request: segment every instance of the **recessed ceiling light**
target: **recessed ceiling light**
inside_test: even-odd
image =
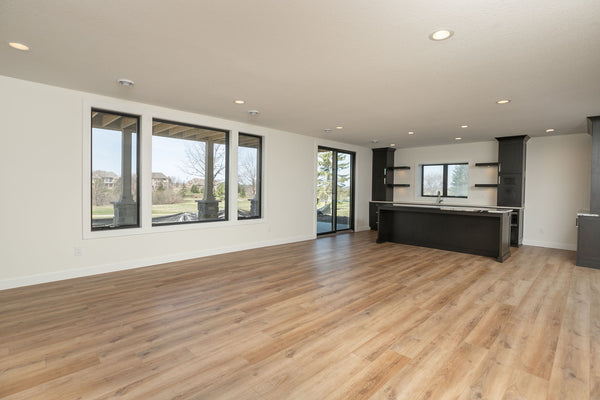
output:
[[[468,125],[461,125],[461,128],[468,128]]]
[[[340,130],[344,129],[343,128],[343,126],[336,126],[335,129]]]
[[[453,36],[454,32],[450,30],[446,29],[442,29],[434,32],[429,36],[430,39],[436,41],[440,41],[445,40]]]
[[[495,102],[498,104],[506,104],[511,102],[511,100],[507,99],[502,99]]]
[[[390,146],[390,147],[394,147],[397,145],[395,143],[391,143]]]
[[[28,51],[29,49],[29,47],[28,46],[21,43],[15,42],[11,42],[10,41],[9,46],[18,50],[24,51]]]
[[[554,129],[550,128],[551,129],[546,129],[545,131],[546,133],[550,133],[556,131]]]
[[[409,131],[408,134],[410,135],[414,135],[414,132],[413,131]]]
[[[244,104],[246,103],[244,102],[246,101],[242,100],[237,99],[239,100],[234,100],[235,105],[236,104],[241,104],[239,105]]]
[[[455,140],[456,140],[459,141],[457,140],[462,140],[462,137],[456,137]]]
[[[249,115],[254,116],[256,116],[261,113],[257,110],[250,110],[248,111]]]
[[[133,86],[134,84],[135,83],[131,80],[122,78],[117,80],[118,83],[123,86]]]
[[[332,132],[332,129],[328,128],[324,128],[326,129],[322,130],[326,133],[328,133]]]

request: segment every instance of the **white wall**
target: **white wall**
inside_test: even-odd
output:
[[[575,250],[577,238],[575,222],[577,210],[589,208],[591,173],[591,136],[587,134],[557,136],[539,137],[530,139],[527,144],[524,244],[547,247]]]
[[[489,167],[474,167],[475,163],[482,162],[496,162],[498,158],[498,146],[496,141],[488,141],[488,142],[470,143],[400,149],[395,151],[395,165],[408,165],[412,169],[395,171],[394,183],[411,183],[409,188],[394,188],[394,201],[405,202],[418,202],[433,203],[435,199],[420,196],[420,165],[424,164],[447,163],[469,163],[469,191],[468,198],[447,198],[443,200],[444,204],[489,205],[496,205],[496,190],[488,188],[475,188],[474,183],[497,183],[497,168]]]
[[[368,195],[370,191],[371,153],[368,149],[206,116],[89,94],[0,76],[0,109],[2,113],[2,144],[0,148],[0,209],[2,213],[0,227],[1,264],[0,269],[0,289],[160,263],[249,248],[315,238],[315,218],[316,150],[320,144],[356,152],[356,228],[368,228]],[[84,194],[90,190],[85,185],[85,164],[90,159],[83,154],[85,136],[90,134],[85,127],[88,116],[86,107],[101,105],[117,111],[142,114],[143,120],[153,116],[229,130],[233,133],[240,131],[264,136],[264,218],[259,221],[232,221],[181,226],[122,230],[114,234],[84,234]],[[142,149],[142,165],[150,155]],[[74,256],[75,247],[82,249],[82,256]],[[151,133],[143,130],[141,140]],[[231,183],[236,181],[231,173]]]
[[[524,226],[524,244],[537,246],[576,250],[576,234],[575,219],[577,210],[589,208],[591,161],[591,135],[583,134],[546,136],[531,138],[527,144]],[[433,202],[433,199],[420,197],[419,164],[434,163],[469,162],[469,195],[467,199],[444,199],[444,204],[496,205],[496,189],[472,187],[476,183],[494,183],[497,176],[495,168],[475,167],[475,162],[490,162],[497,161],[498,146],[496,141],[488,142],[456,144],[451,145],[401,149],[395,151],[395,165],[409,165],[412,170],[396,172],[395,183],[411,183],[411,188],[395,188],[394,201],[405,202]]]

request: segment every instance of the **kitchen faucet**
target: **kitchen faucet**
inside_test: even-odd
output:
[[[438,205],[442,203],[443,199],[442,199],[440,191],[438,189],[437,194],[436,204],[438,204]]]

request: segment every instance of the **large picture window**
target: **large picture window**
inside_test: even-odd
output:
[[[261,218],[261,168],[262,146],[262,138],[258,136],[240,133],[239,135],[238,154],[238,219]]]
[[[139,164],[138,160],[139,148],[138,132],[139,126],[139,117],[107,111],[92,109],[91,114],[91,125],[92,147],[91,162],[92,166],[91,181],[91,226],[93,230],[134,227],[139,227],[139,215],[138,176]]]
[[[152,149],[152,225],[162,225],[195,222],[227,220],[228,188],[228,132],[220,130],[154,119],[153,124]]]
[[[457,197],[466,198],[468,195],[468,163],[458,163],[456,164],[442,164],[422,165],[421,176],[421,196],[426,197],[434,197],[438,196],[447,197]]]

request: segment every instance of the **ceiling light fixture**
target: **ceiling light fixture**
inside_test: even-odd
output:
[[[236,104],[241,104],[239,105],[244,104],[246,103],[244,102],[246,101],[242,100],[237,99],[239,100],[234,100],[235,105]]]
[[[434,32],[429,36],[430,39],[434,41],[440,41],[448,39],[453,36],[454,32],[450,30],[446,29],[442,29]]]
[[[249,109],[248,114],[252,116],[256,116],[260,114],[261,113],[257,110],[250,110]]]
[[[550,128],[551,129],[546,129],[545,131],[546,133],[550,133],[556,131],[554,129]]]
[[[28,46],[21,43],[15,42],[8,42],[9,46],[15,49],[23,51],[28,51],[29,49],[29,47]]]
[[[328,133],[332,132],[332,129],[328,128],[324,128],[326,129],[322,130],[326,133]]]
[[[460,141],[458,140],[462,140],[462,137],[456,137],[455,140]]]
[[[396,145],[395,143],[392,143],[388,146],[393,147],[397,146]]]
[[[374,144],[378,143],[378,140],[376,139],[374,139],[370,141],[373,145]]]
[[[506,104],[511,102],[511,100],[507,99],[502,99],[495,102],[498,104]]]
[[[413,131],[409,131],[408,134],[410,135],[414,135],[414,132]]]
[[[336,126],[335,129],[340,130],[344,129],[343,128],[343,126]]]
[[[468,125],[461,125],[461,128],[468,128]]]
[[[123,86],[133,86],[134,84],[135,83],[131,80],[122,78],[117,80],[118,83]]]

